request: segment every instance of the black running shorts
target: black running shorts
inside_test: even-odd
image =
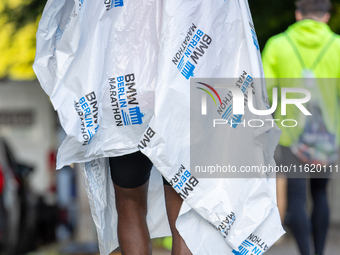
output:
[[[151,169],[153,165],[149,158],[143,154],[139,151],[134,153],[116,157],[110,157],[109,160],[111,176],[113,183],[123,188],[135,188],[141,186],[147,182],[150,176]]]

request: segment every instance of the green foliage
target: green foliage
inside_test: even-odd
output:
[[[334,33],[340,34],[340,0],[336,1],[333,1],[333,9],[331,18],[329,22],[329,24]]]
[[[22,79],[27,80],[36,79],[32,67],[35,55],[35,35],[42,10],[46,2],[45,0],[1,0],[0,5],[0,57],[0,78],[7,78],[22,80]]]
[[[5,0],[5,5],[2,14],[6,16],[8,20],[8,22],[13,24],[17,30],[18,29],[19,29],[30,23],[35,22],[37,18],[42,12],[45,4],[46,4],[46,0],[25,0],[17,1],[21,3],[20,4],[14,8],[8,3],[10,2]]]

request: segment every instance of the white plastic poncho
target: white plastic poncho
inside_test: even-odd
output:
[[[58,112],[61,124],[68,135],[58,151],[57,168],[76,162],[83,162],[102,157],[123,155],[137,151],[137,144],[153,114],[154,96],[159,48],[159,37],[161,6],[161,1],[138,1],[120,6],[118,1],[109,1],[81,2],[70,0],[50,1],[46,5],[37,34],[37,53],[34,68],[41,85],[50,98],[54,107]],[[110,2],[109,6],[103,2]]]
[[[118,244],[115,234],[116,224],[114,194],[106,157],[128,154],[139,149],[150,158],[159,171],[153,169],[150,182],[148,226],[152,237],[168,235],[169,229],[166,218],[160,172],[185,199],[176,225],[193,254],[263,254],[284,232],[281,226],[275,200],[275,179],[210,179],[196,178],[190,172],[189,88],[189,77],[240,77],[245,73],[253,78],[264,77],[254,29],[246,0],[214,1],[172,1],[142,0],[138,1],[116,0],[99,1],[77,0],[48,0],[37,33],[37,51],[34,69],[43,88],[50,97],[67,137],[58,151],[57,168],[76,162],[83,162],[83,172],[92,213],[97,229],[101,254],[109,254]],[[242,137],[238,150],[247,147],[261,157],[247,157],[248,163],[273,164],[273,151],[278,141],[279,131],[267,125],[250,131],[238,129],[234,139]],[[262,84],[254,87],[255,94],[253,100],[259,109],[265,109],[266,91]],[[193,58],[189,58],[191,52],[185,54],[189,44],[194,48],[200,39],[208,47]],[[181,178],[191,187],[184,191],[176,186]],[[230,148],[230,161],[237,150]]]

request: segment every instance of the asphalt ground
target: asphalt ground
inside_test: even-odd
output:
[[[42,247],[36,251],[28,253],[27,255],[99,255],[98,250],[97,244],[79,244],[71,242],[65,243],[56,243]],[[293,237],[287,228],[287,233],[264,254],[269,255],[300,255],[299,253]],[[340,255],[340,225],[330,227],[327,239],[324,255]],[[157,247],[153,247],[153,255],[171,255],[170,251],[163,248]],[[121,255],[118,249],[110,254],[112,255]]]
[[[289,231],[289,229],[287,229],[287,234],[285,235],[272,246],[265,254],[268,255],[300,255],[299,251],[298,253],[298,248],[292,235]],[[325,250],[323,254],[324,255],[340,255],[340,226],[331,226],[328,233]]]

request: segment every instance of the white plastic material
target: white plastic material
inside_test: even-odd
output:
[[[58,152],[57,163],[57,168],[76,162],[83,162],[102,157],[123,155],[137,151],[137,144],[153,114],[155,84],[156,80],[159,45],[158,32],[160,27],[162,2],[154,0],[128,1],[85,1],[81,6],[81,1],[62,0],[58,1],[50,1],[44,10],[37,34],[37,53],[35,62],[33,67],[44,90],[49,95],[53,105],[58,113],[61,124],[67,135]],[[103,2],[110,2],[109,6]]]
[[[192,209],[213,225],[223,236],[232,249],[237,250],[239,246],[267,217],[276,206],[272,198],[270,189],[266,178],[256,178],[234,179],[230,178],[218,179],[199,178],[195,177],[194,169],[190,169],[190,101],[188,97],[190,90],[189,76],[200,77],[240,77],[245,73],[253,78],[262,78],[263,74],[258,47],[252,33],[253,27],[245,1],[200,1],[194,2],[184,1],[164,1],[162,20],[161,43],[155,99],[155,114],[139,145],[142,152],[148,156],[159,170]],[[274,164],[273,159],[274,149],[278,142],[281,131],[270,123],[259,128],[246,128],[226,129],[228,150],[225,156],[228,162],[237,169],[245,165],[256,165]],[[253,99],[256,109],[266,109],[267,94],[264,86],[260,83],[254,83],[254,92]],[[246,110],[243,119],[249,120],[259,118]],[[204,55],[198,48],[201,42],[205,44]],[[209,136],[210,130],[206,129],[201,132]],[[194,57],[195,51],[201,53]],[[275,236],[272,232],[269,236]]]
[[[155,166],[151,174],[149,193],[148,225],[152,237],[168,235],[169,229],[165,213],[161,173],[181,195],[184,200],[176,226],[194,254],[247,254],[251,252],[258,255],[264,253],[284,232],[281,226],[275,198],[275,179],[218,179],[196,178],[190,167],[190,77],[236,78],[242,77],[263,78],[261,59],[254,27],[246,0],[202,0],[198,1],[180,0],[173,1],[143,0],[134,1],[122,0],[94,1],[84,0],[49,0],[44,10],[37,34],[37,52],[34,68],[41,85],[50,98],[67,136],[58,151],[57,168],[76,162],[82,162],[86,188],[93,218],[97,228],[101,255],[109,254],[118,244],[116,233],[116,214],[114,192],[106,157],[123,155],[140,150],[151,159]],[[280,131],[272,122],[265,122],[264,127],[230,129],[227,134],[229,147],[225,157],[233,166],[274,164],[273,153],[279,139]],[[268,109],[265,83],[254,82],[253,99],[255,109]],[[246,110],[243,118],[248,119],[260,118]],[[191,56],[202,41],[204,45],[192,58]]]
[[[117,226],[117,215],[115,201],[114,189],[109,170],[109,164],[107,158],[102,158],[81,164],[84,177],[85,188],[88,195],[92,216],[96,226],[99,244],[100,254],[103,255],[107,255],[118,247]],[[163,182],[160,173],[154,168],[151,170],[150,183],[152,183],[149,188],[148,199],[148,209],[147,222],[151,237],[153,238],[171,235],[166,213],[164,198]]]

